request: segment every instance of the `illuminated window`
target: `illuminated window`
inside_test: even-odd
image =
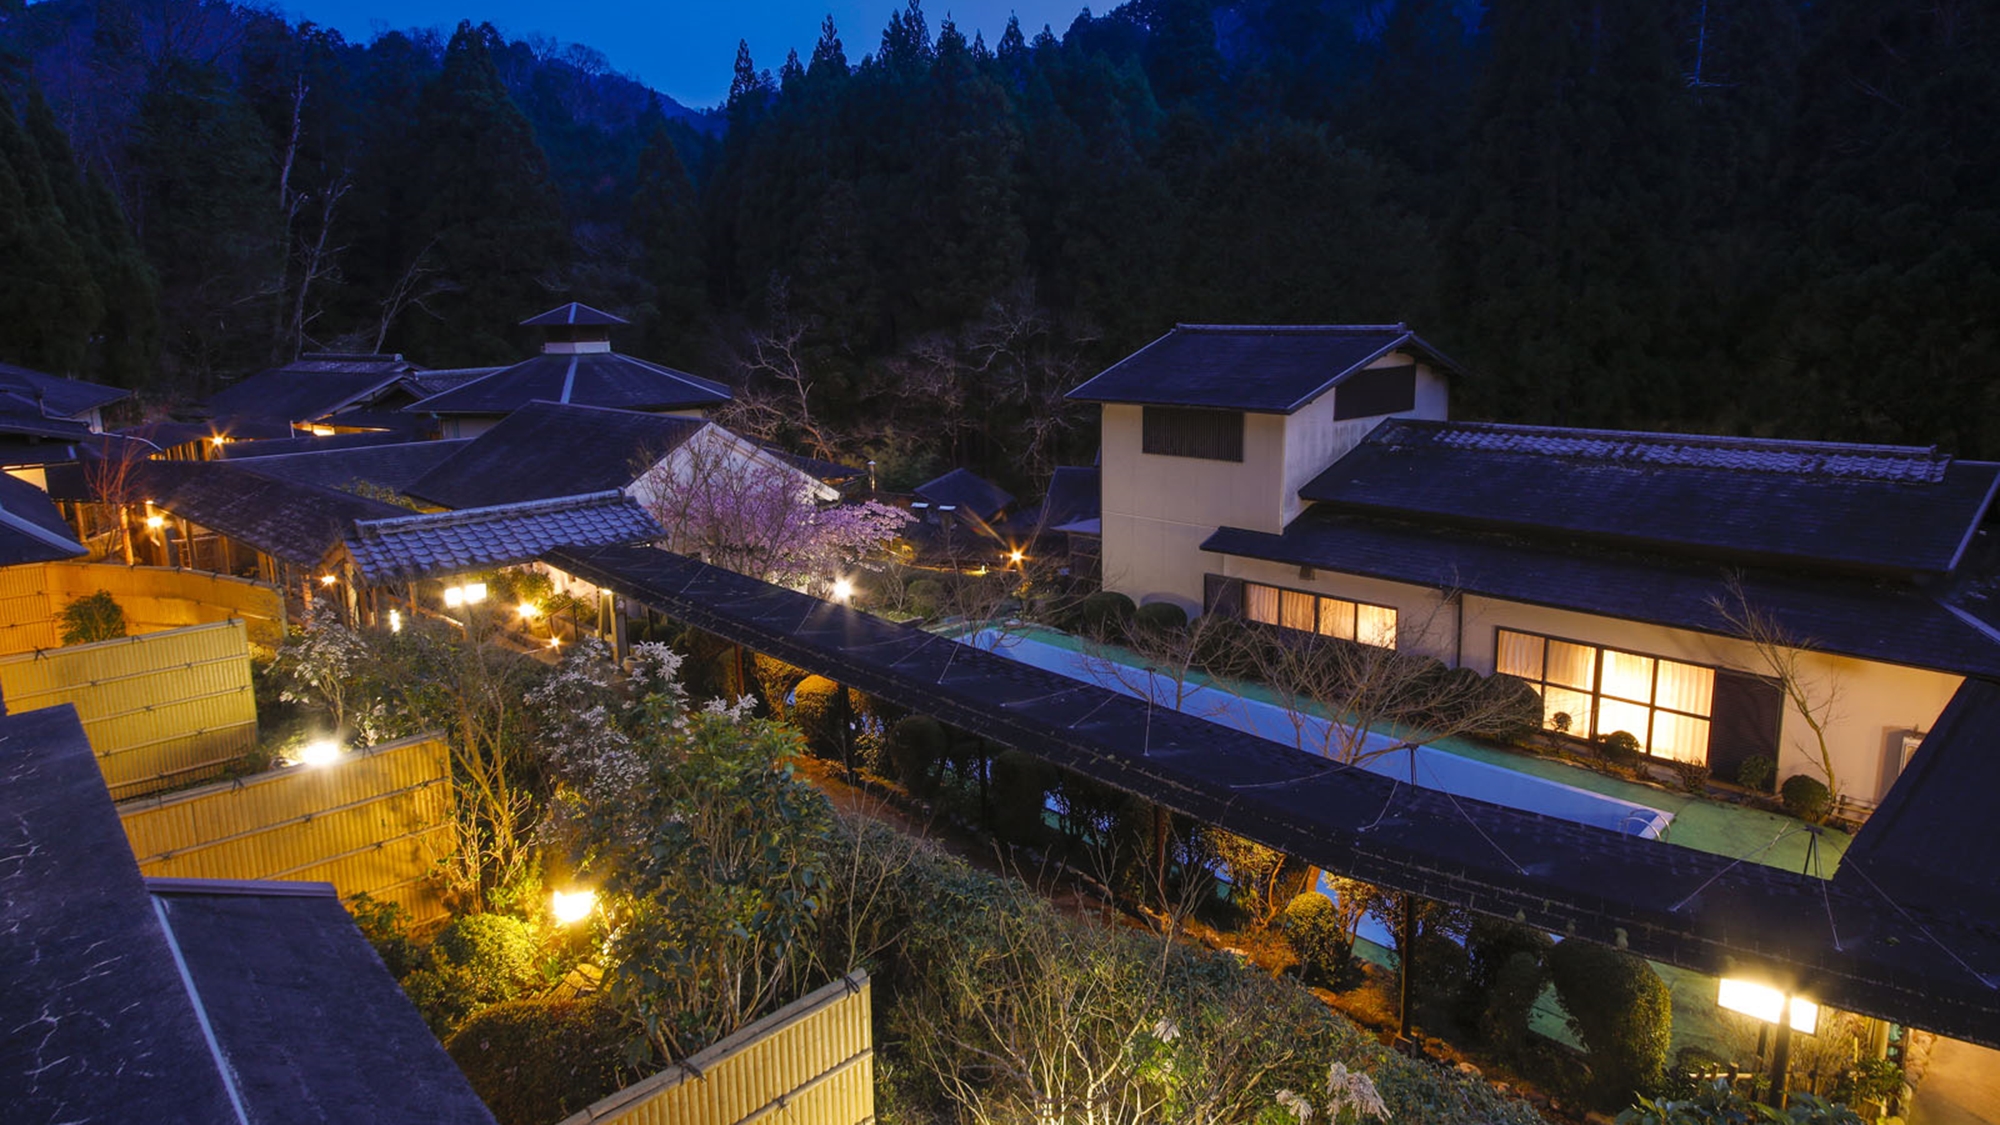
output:
[[[1659,757],[1698,762],[1706,761],[1715,674],[1712,668],[1642,654],[1501,629],[1497,630],[1496,671],[1526,680],[1543,697],[1545,726],[1582,737],[1598,737],[1622,730],[1633,735],[1647,753]]]
[[[1316,595],[1309,592],[1245,582],[1244,588],[1244,617],[1253,621],[1392,649],[1396,647],[1397,611],[1393,608]]]

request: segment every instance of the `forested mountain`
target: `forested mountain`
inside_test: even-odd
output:
[[[829,21],[811,55],[765,70],[742,51],[728,104],[708,118],[661,101],[584,49],[504,41],[489,28],[384,36],[364,46],[257,12],[195,0],[0,0],[0,74],[50,187],[0,187],[0,233],[54,263],[31,292],[0,259],[0,357],[192,393],[305,347],[385,347],[436,366],[507,359],[529,345],[512,323],[559,300],[579,299],[632,317],[627,350],[735,381],[748,391],[736,424],[829,454],[877,457],[890,484],[956,462],[1028,484],[1059,458],[1088,457],[1090,433],[1058,398],[1077,379],[1178,322],[1410,322],[1473,367],[1460,412],[1512,420],[1933,444],[1968,455],[1999,456],[2000,161],[2000,14],[1977,0],[1489,0],[1137,0],[1062,30],[1010,28],[991,45],[910,4],[852,52]],[[158,362],[144,356],[152,288],[158,289]]]

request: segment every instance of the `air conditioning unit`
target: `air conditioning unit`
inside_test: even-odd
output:
[[[1926,736],[1925,732],[1914,730],[1902,732],[1900,746],[1901,746],[1900,769],[1906,771],[1909,767],[1919,747]]]

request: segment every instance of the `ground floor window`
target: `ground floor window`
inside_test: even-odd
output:
[[[1543,697],[1545,726],[1592,739],[1620,731],[1631,733],[1649,755],[1702,763],[1708,759],[1716,674],[1712,667],[1501,628],[1497,632],[1496,671],[1526,679]]]
[[[1396,608],[1317,595],[1309,592],[1247,582],[1243,586],[1243,612],[1249,620],[1391,649],[1396,648],[1397,614]]]

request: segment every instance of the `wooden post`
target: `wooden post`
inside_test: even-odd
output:
[[[1771,1105],[1782,1111],[1786,1104],[1785,1087],[1787,1081],[1792,1030],[1791,1021],[1793,996],[1790,992],[1784,992],[1774,1037],[1771,1068]]]
[[[1414,957],[1414,941],[1416,934],[1416,897],[1406,892],[1402,897],[1401,925],[1398,940],[1399,985],[1397,1046],[1404,1049],[1409,1045],[1412,1024]]]

